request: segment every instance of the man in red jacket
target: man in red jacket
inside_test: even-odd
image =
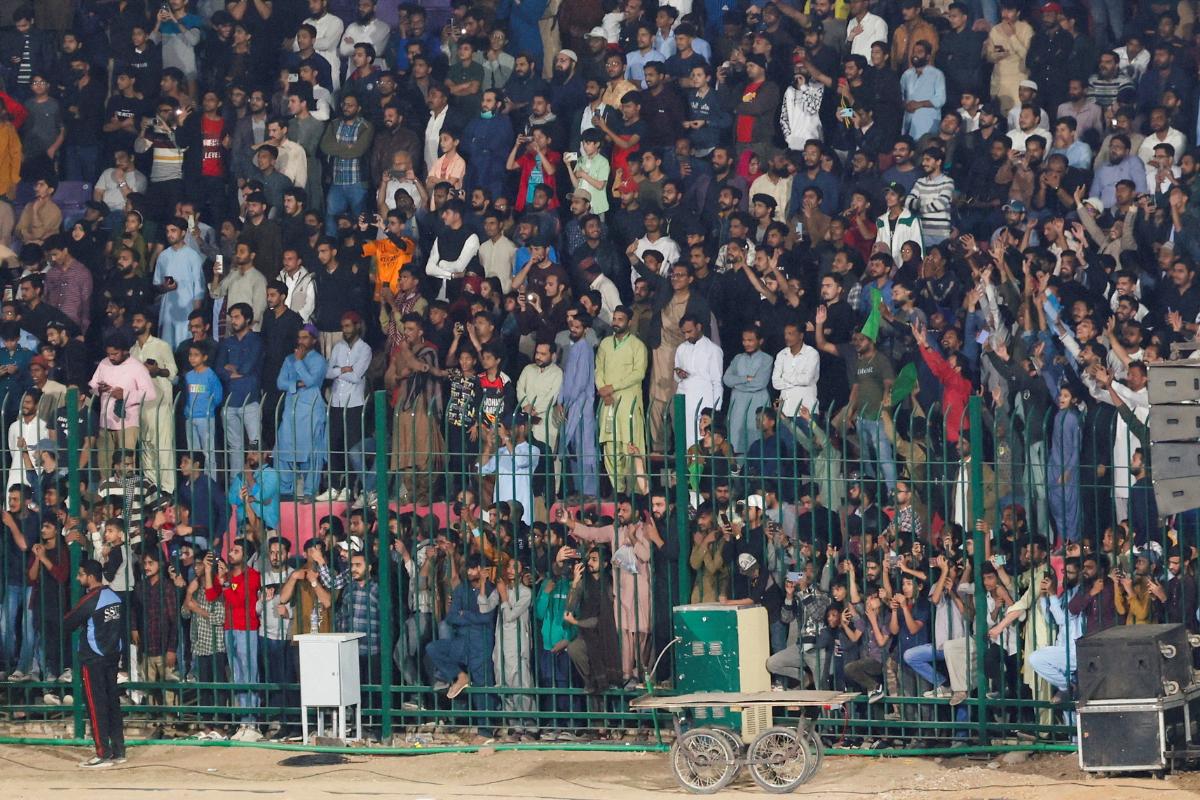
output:
[[[972,382],[964,374],[967,364],[961,353],[952,353],[948,358],[944,357],[928,344],[925,324],[918,320],[911,323],[911,328],[920,350],[921,356],[930,370],[943,387],[942,408],[945,425],[947,452],[956,452],[955,448],[962,432],[968,429],[968,420],[966,414],[967,403],[972,392]]]
[[[259,682],[258,653],[258,638],[259,622],[257,602],[261,581],[260,574],[246,563],[257,553],[255,543],[246,539],[240,539],[232,544],[225,559],[206,559],[204,574],[206,599],[211,602],[221,598],[225,604],[225,634],[228,657],[233,673],[233,682],[239,684],[254,684]],[[260,741],[263,737],[256,726],[253,712],[242,715],[240,729],[230,738],[239,741]],[[258,697],[253,691],[239,691],[234,694],[240,708],[251,709],[258,706]]]

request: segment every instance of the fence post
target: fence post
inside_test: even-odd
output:
[[[377,502],[375,512],[379,552],[379,567],[381,655],[380,664],[381,741],[386,743],[392,734],[393,626],[393,589],[391,552],[392,544],[388,519],[390,507],[388,499],[388,484],[387,442],[388,432],[387,400],[384,390],[374,391],[375,454],[376,490]]]
[[[678,550],[679,554],[678,568],[679,604],[686,604],[690,602],[691,592],[690,557],[691,541],[688,534],[689,528],[689,492],[686,447],[686,405],[684,395],[676,394],[673,398],[673,429],[674,463],[676,479],[675,496]]]
[[[984,457],[982,429],[981,398],[977,395],[971,395],[968,406],[969,440],[971,457],[970,468],[970,506],[972,513],[969,521],[973,545],[972,571],[974,586],[975,613],[974,617],[975,663],[979,744],[985,746],[989,743],[988,718],[987,677],[985,671],[985,655],[988,642],[987,633],[986,593],[983,586],[982,573],[985,545],[982,533],[976,527],[973,521],[985,518]]]
[[[80,478],[79,474],[80,450],[80,434],[78,422],[80,397],[79,388],[72,387],[67,390],[65,402],[67,411],[67,450],[68,486],[67,499],[68,517],[80,520]],[[83,738],[85,725],[81,670],[76,655],[78,630],[70,638],[72,658],[72,685],[74,738]],[[82,588],[74,578],[79,568],[82,558],[81,546],[72,543],[69,548],[71,573],[69,581],[72,607],[81,598]],[[80,523],[80,529],[86,531],[86,527]]]

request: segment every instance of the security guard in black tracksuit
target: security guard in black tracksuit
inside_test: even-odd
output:
[[[77,579],[86,593],[65,617],[65,630],[72,631],[81,627],[78,650],[81,665],[82,681],[97,755],[80,765],[87,768],[105,767],[126,762],[123,723],[117,680],[125,623],[121,598],[103,583],[102,566],[97,560],[86,560],[79,568]]]

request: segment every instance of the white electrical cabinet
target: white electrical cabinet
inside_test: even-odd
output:
[[[307,743],[309,709],[317,709],[317,736],[324,736],[324,719],[321,708],[336,708],[336,737],[346,739],[347,709],[352,706],[356,709],[356,739],[362,739],[361,681],[359,669],[359,639],[364,638],[363,633],[314,633],[294,636],[299,646],[302,734]]]

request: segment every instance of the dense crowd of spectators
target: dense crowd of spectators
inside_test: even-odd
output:
[[[791,2],[512,0],[377,8],[375,0],[109,2],[50,0],[34,8],[0,2],[0,287],[0,394],[10,453],[0,579],[0,665],[11,682],[41,679],[45,704],[62,704],[71,676],[63,636],[71,545],[102,561],[106,583],[132,608],[124,678],[182,683],[147,700],[235,704],[242,741],[292,732],[255,708],[296,705],[291,690],[182,693],[186,682],[292,683],[299,674],[294,636],[311,631],[359,631],[362,674],[375,683],[388,662],[399,684],[431,686],[503,714],[478,719],[478,735],[574,737],[578,697],[519,690],[636,688],[670,637],[670,608],[687,580],[693,602],[762,603],[770,614],[771,670],[781,684],[859,689],[871,700],[921,693],[968,713],[976,615],[987,614],[987,691],[1045,699],[1071,697],[1075,638],[1110,625],[1172,620],[1196,630],[1195,514],[1160,520],[1154,503],[1148,436],[1147,368],[1200,336],[1200,100],[1194,2],[854,0]],[[78,468],[82,503],[67,514],[69,468]],[[387,390],[386,427],[376,425],[372,392]],[[975,531],[986,549],[981,576],[971,574]],[[539,707],[561,713],[549,726],[528,716]]]

